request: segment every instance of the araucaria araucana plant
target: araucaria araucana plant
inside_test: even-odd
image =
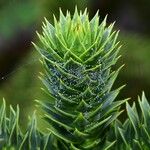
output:
[[[139,103],[142,111],[142,116],[139,116],[136,110],[135,105],[132,107],[127,103],[127,99],[123,100],[116,100],[116,98],[123,86],[119,87],[118,89],[112,90],[113,84],[122,66],[116,70],[111,69],[120,57],[118,54],[120,49],[119,42],[117,43],[118,31],[113,31],[114,24],[106,25],[106,17],[101,23],[97,12],[93,19],[89,20],[87,9],[82,13],[75,9],[75,13],[72,17],[68,11],[65,16],[60,9],[60,18],[57,20],[54,16],[54,26],[46,20],[43,24],[43,30],[42,34],[37,33],[40,41],[38,45],[34,44],[35,47],[41,55],[41,61],[45,71],[40,77],[46,87],[45,91],[50,98],[45,102],[37,101],[46,114],[42,117],[48,122],[48,134],[39,131],[37,128],[35,115],[34,114],[25,133],[21,132],[18,122],[19,118],[19,107],[17,107],[16,113],[11,106],[9,118],[6,114],[5,103],[4,101],[0,111],[0,149],[33,150],[116,150],[124,149],[125,150],[134,149],[148,150],[150,146],[150,137],[149,123],[150,117],[150,107],[144,95]],[[128,118],[123,125],[117,118],[121,114],[120,107],[125,101],[127,106]]]
[[[113,84],[117,76],[120,69],[113,71],[112,67],[119,58],[118,54],[120,47],[117,41],[118,32],[112,31],[114,23],[106,27],[106,17],[100,24],[99,20],[98,11],[92,20],[90,22],[86,9],[83,14],[81,11],[79,14],[77,8],[72,18],[68,11],[65,17],[60,10],[60,17],[58,22],[54,16],[54,26],[50,24],[46,19],[43,25],[43,30],[42,35],[38,34],[40,41],[40,46],[35,46],[43,58],[42,62],[46,72],[43,75],[42,80],[48,90],[51,97],[51,99],[47,104],[40,103],[46,112],[45,118],[49,123],[49,128],[48,128],[53,135],[57,142],[55,149],[78,149],[106,149],[114,144],[114,141],[111,143],[105,140],[109,130],[109,125],[120,115],[119,106],[126,101],[125,100],[119,101],[115,101],[115,99],[122,87],[115,90],[111,90]]]

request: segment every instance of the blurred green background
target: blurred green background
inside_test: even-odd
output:
[[[40,57],[31,44],[31,41],[36,42],[36,36],[35,32],[36,30],[40,31],[42,22],[45,16],[52,24],[54,14],[58,17],[59,8],[61,7],[64,13],[68,9],[73,13],[75,6],[77,5],[79,9],[83,10],[87,7],[90,13],[91,18],[99,8],[100,14],[102,20],[108,13],[108,23],[116,21],[115,29],[120,29],[121,31],[119,38],[123,46],[121,52],[122,57],[119,61],[117,65],[125,64],[125,66],[120,73],[115,84],[115,88],[123,84],[127,84],[126,86],[119,96],[121,98],[131,97],[133,101],[137,99],[137,95],[141,95],[141,91],[145,91],[148,99],[150,100],[150,51],[150,28],[149,30],[150,22],[149,18],[150,16],[150,1],[148,0],[110,0],[45,0],[28,0],[24,1],[18,0],[1,0],[0,3],[0,103],[3,97],[6,99],[8,105],[10,104],[14,106],[19,103],[21,110],[21,121],[23,125],[27,118],[27,116],[32,114],[32,110],[36,109],[34,99],[41,99],[46,100],[47,98],[42,92],[40,88],[44,87],[38,77],[42,68],[39,62]]]

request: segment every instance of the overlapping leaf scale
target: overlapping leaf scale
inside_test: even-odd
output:
[[[6,105],[4,100],[3,103],[0,109],[0,115],[1,113],[0,120],[0,149],[5,149],[20,150],[24,150],[28,149],[32,150],[36,149],[43,150],[49,149],[49,147],[53,147],[53,144],[49,144],[54,141],[50,138],[53,137],[49,134],[44,134],[40,132],[37,128],[35,115],[34,114],[28,127],[28,128],[25,133],[22,133],[19,123],[19,108],[17,105],[17,109],[16,111],[10,106],[9,116],[6,115]]]
[[[118,112],[118,108],[125,101],[115,101],[116,98],[121,88],[111,91],[111,88],[121,68],[116,71],[112,72],[111,67],[115,64],[118,59],[119,45],[117,41],[118,32],[112,32],[114,24],[106,27],[106,18],[100,24],[99,20],[98,11],[91,21],[89,21],[87,10],[83,12],[78,13],[77,8],[72,18],[69,12],[67,12],[65,17],[60,9],[60,15],[59,22],[54,16],[54,27],[46,20],[43,26],[43,31],[42,35],[38,34],[41,44],[39,47],[35,45],[36,48],[40,53],[43,58],[42,62],[46,72],[42,78],[43,82],[47,88],[50,95],[54,98],[53,102],[44,103],[40,104],[46,112],[45,118],[49,123],[49,129],[54,136],[68,147],[72,149],[92,149],[100,147],[111,147],[114,143],[105,142],[105,135],[109,125],[116,119],[121,112]],[[100,138],[104,136],[104,140]]]
[[[146,98],[144,92],[142,95],[142,99],[139,98],[138,103],[139,101],[140,111],[137,112],[137,110],[135,104],[135,102],[132,107],[127,103],[126,104],[127,113],[129,118],[123,124],[119,121],[117,120],[113,126],[113,130],[110,130],[113,132],[110,134],[111,140],[111,137],[113,142],[113,139],[116,139],[116,143],[115,143],[113,148],[112,149],[120,150],[120,149],[124,150],[128,149],[135,150],[133,149],[142,150],[148,150],[150,146],[150,130],[149,126],[150,116],[150,106]]]

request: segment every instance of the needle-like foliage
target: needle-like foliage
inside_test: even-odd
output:
[[[138,102],[140,108],[141,109],[137,111],[137,108],[134,102],[132,106],[132,107],[127,103],[126,102],[126,107],[128,118],[123,124],[118,120],[114,123],[113,128],[113,133],[109,136],[114,140],[115,138],[117,142],[115,144],[113,148],[113,149],[118,150],[149,150],[150,148],[150,105],[147,100],[144,93],[143,92],[142,97],[141,101],[139,97]]]
[[[72,17],[68,11],[65,16],[60,9],[60,18],[57,20],[54,16],[54,26],[46,20],[43,24],[43,33],[38,35],[40,42],[39,46],[34,44],[36,49],[38,50],[42,57],[42,63],[45,69],[45,73],[43,73],[42,80],[46,87],[51,98],[47,103],[40,103],[45,111],[47,112],[44,118],[49,122],[49,130],[54,136],[60,145],[58,145],[57,149],[79,149],[106,149],[114,144],[114,142],[109,143],[105,139],[111,123],[120,115],[119,106],[127,100],[117,101],[115,100],[122,87],[115,90],[111,90],[113,84],[119,72],[120,68],[115,71],[113,71],[112,67],[117,61],[119,57],[118,54],[120,47],[118,41],[117,43],[118,32],[113,30],[114,23],[106,27],[106,17],[101,23],[98,13],[98,11],[91,21],[86,10],[82,13],[75,9],[75,13]]]
[[[48,145],[50,145],[50,136],[46,134],[45,135],[38,130],[37,127],[35,113],[33,116],[29,124],[26,132],[24,133],[21,131],[19,123],[19,109],[18,105],[17,108],[16,112],[11,105],[9,111],[9,116],[6,115],[6,105],[4,100],[3,103],[0,109],[0,149],[5,150],[36,150],[41,149],[39,150],[44,150],[48,149]]]

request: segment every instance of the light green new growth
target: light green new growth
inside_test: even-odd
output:
[[[114,24],[110,24],[107,28],[106,23],[106,18],[100,23],[98,12],[96,14],[90,22],[86,9],[83,13],[76,9],[74,14],[72,17],[68,11],[65,17],[60,9],[60,17],[58,21],[54,16],[54,26],[45,19],[43,26],[43,33],[38,35],[40,42],[40,47],[34,44],[36,49],[38,50],[42,57],[42,62],[46,72],[43,74],[42,80],[46,87],[51,98],[49,102],[45,103],[39,102],[47,113],[45,116],[45,120],[49,121],[49,130],[55,138],[57,142],[57,145],[55,149],[73,149],[105,149],[112,146],[115,143],[106,141],[107,133],[109,129],[109,125],[120,115],[119,106],[127,100],[115,101],[115,99],[122,87],[115,90],[111,90],[113,84],[121,67],[114,72],[111,67],[115,64],[119,57],[118,54],[120,47],[117,41],[118,32],[113,31]]]

